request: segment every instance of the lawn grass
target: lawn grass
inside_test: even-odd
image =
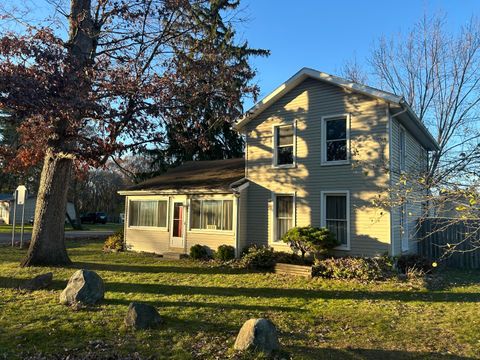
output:
[[[418,284],[391,282],[362,284],[358,282],[297,278],[216,267],[184,260],[166,261],[152,255],[131,253],[102,253],[100,242],[69,242],[69,252],[75,265],[61,268],[18,268],[19,259],[24,255],[23,250],[0,247],[0,354],[9,359],[21,358],[33,353],[56,354],[87,351],[102,341],[102,351],[125,353],[137,352],[145,357],[183,359],[225,359],[237,356],[231,349],[238,330],[246,319],[254,317],[268,317],[277,325],[282,346],[288,357],[295,359],[457,359],[476,358],[480,353],[480,272],[450,272],[439,290],[431,291]],[[75,311],[58,303],[59,294],[74,271],[79,268],[87,268],[97,271],[106,283],[106,300],[92,309]],[[134,332],[123,327],[123,318],[130,301],[139,301],[155,305],[166,322],[157,329]],[[54,288],[25,294],[15,289],[21,281],[47,271],[54,271]],[[256,358],[246,354],[245,359]]]
[[[105,224],[86,224],[82,225],[82,230],[85,231],[118,231],[123,228],[123,224],[111,223]],[[0,233],[7,233],[12,234],[12,225],[2,224],[0,227]],[[29,224],[24,224],[24,231],[31,234],[33,226]],[[65,231],[72,231],[74,230],[69,224],[65,224]],[[17,224],[15,229],[19,235],[21,228],[20,224]]]

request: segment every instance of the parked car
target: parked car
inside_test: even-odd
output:
[[[106,224],[107,220],[107,215],[103,212],[92,212],[81,216],[81,223],[90,223],[95,224],[97,223]]]

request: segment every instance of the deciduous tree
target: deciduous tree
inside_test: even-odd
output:
[[[61,3],[55,3],[56,11],[64,15],[68,22],[68,35],[56,30],[51,26],[38,27],[28,26],[25,31],[5,33],[0,40],[0,106],[15,115],[12,119],[21,119],[16,123],[21,146],[7,155],[9,169],[20,166],[25,167],[44,161],[38,195],[32,239],[28,253],[21,265],[56,265],[70,262],[65,248],[63,223],[69,178],[74,164],[79,169],[101,166],[113,155],[144,147],[151,142],[162,142],[167,124],[189,127],[187,117],[175,115],[189,108],[191,103],[188,96],[176,93],[174,84],[203,82],[211,74],[208,68],[200,66],[191,69],[189,74],[179,72],[183,55],[197,59],[202,57],[203,46],[197,48],[191,45],[191,40],[213,42],[217,39],[213,30],[227,28],[222,15],[238,6],[238,1],[220,0],[135,0],[123,1],[101,0],[71,0],[69,9],[64,9]],[[237,90],[226,86],[220,89],[213,87],[207,97],[213,97],[221,91],[226,98],[237,98]],[[253,73],[246,60],[229,73],[233,82],[237,74],[248,72]],[[208,120],[213,127],[223,125],[225,117],[217,118],[219,109]],[[201,144],[205,143],[206,132],[196,132],[196,141]],[[257,94],[257,87],[242,87],[243,94]],[[211,28],[210,39],[198,24]],[[258,54],[244,43],[243,48],[251,55]],[[212,44],[210,56],[216,56],[216,44]],[[1,18],[15,18],[12,14],[4,13]]]

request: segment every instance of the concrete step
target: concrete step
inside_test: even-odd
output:
[[[162,254],[162,258],[168,260],[177,260],[185,258],[189,257],[188,256],[187,254],[174,252],[168,252]]]

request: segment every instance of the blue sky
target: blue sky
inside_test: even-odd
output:
[[[247,22],[242,23],[237,26],[239,34],[242,38],[247,39],[252,47],[271,49],[271,57],[254,59],[252,62],[258,73],[256,80],[261,89],[260,99],[271,91],[301,68],[306,66],[329,73],[338,74],[344,62],[355,57],[360,65],[369,53],[373,42],[382,35],[390,36],[407,30],[426,13],[432,15],[440,12],[446,17],[447,28],[454,32],[473,15],[480,16],[480,0],[403,0],[399,1],[383,0],[336,0],[332,1],[316,0],[241,0],[242,11],[240,15],[247,18]],[[252,105],[252,101],[247,100],[245,104],[246,110]]]

